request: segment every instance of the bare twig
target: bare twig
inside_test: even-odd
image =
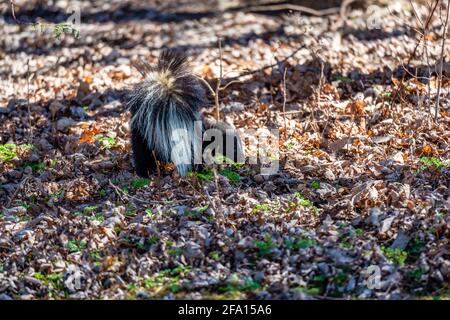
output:
[[[315,9],[299,5],[291,4],[287,3],[285,4],[278,4],[262,6],[254,6],[247,8],[247,11],[251,11],[255,12],[262,11],[277,11],[288,10],[301,12],[316,16],[323,16],[335,14],[340,12],[340,7],[335,7],[322,10],[315,10]]]
[[[38,24],[36,23],[24,22],[20,20],[16,17],[15,8],[15,6],[17,6],[14,2],[14,0],[10,0],[11,10],[12,16],[15,22],[20,25],[25,25],[34,26]]]
[[[30,177],[28,176],[26,176],[21,182],[12,195],[8,201],[8,202],[5,207],[5,208],[9,208],[12,203],[19,192],[23,187],[25,183],[29,180]]]
[[[219,93],[221,85],[223,74],[223,59],[222,44],[222,40],[219,36],[218,42],[219,48],[219,73],[219,77],[217,80],[216,88],[215,93],[215,97],[214,95],[215,100],[216,116],[216,120],[219,121],[220,119],[220,108]]]
[[[284,130],[284,138],[285,142],[287,138],[287,129],[286,110],[286,88],[286,80],[287,68],[288,67],[284,66],[283,81],[283,112]]]
[[[436,9],[440,2],[440,0],[436,0],[433,7],[430,9],[430,13],[428,16],[423,29],[424,31],[425,32],[421,33],[419,38],[416,44],[407,61],[406,66],[408,66],[416,55],[417,50],[420,45],[420,44],[425,37],[427,31],[431,23],[432,19],[433,16],[436,10]],[[404,82],[406,73],[405,75],[404,73],[397,88],[395,91],[392,99],[391,106],[392,107],[400,92],[403,87]]]
[[[442,42],[440,59],[439,78],[438,84],[436,101],[435,114],[435,120],[437,119],[439,112],[440,98],[440,94],[442,85],[443,73],[443,67],[444,59],[445,45],[447,32],[447,28],[449,19],[450,5],[450,0],[447,1],[447,6],[446,10],[447,10],[445,21],[443,27]]]
[[[33,142],[33,136],[32,117],[30,103],[30,73],[29,58],[27,58],[27,104],[28,118],[28,122],[30,129],[29,143],[32,144]]]
[[[166,204],[169,202],[166,200],[160,200],[162,201],[154,200],[143,200],[136,197],[128,194],[122,190],[117,186],[109,179],[109,184],[113,189],[122,201],[124,201],[124,199],[132,199],[139,202],[146,204]],[[184,202],[189,200],[187,199],[183,200],[177,200],[173,202]]]
[[[279,63],[283,63],[287,61],[291,58],[295,56],[300,50],[306,48],[306,45],[302,45],[294,50],[293,52],[280,61],[278,61],[269,65],[264,66],[261,68],[255,70],[251,70],[240,74],[240,75],[227,79],[229,81],[235,81],[243,77],[255,74],[259,72],[261,72],[274,67],[278,65]]]

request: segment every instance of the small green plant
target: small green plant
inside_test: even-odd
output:
[[[262,257],[266,256],[275,248],[275,244],[272,239],[270,235],[266,234],[264,237],[264,241],[258,240],[259,241],[255,241],[255,245],[259,251],[258,253],[260,257]]]
[[[191,268],[184,266],[180,266],[172,269],[164,269],[152,276],[150,276],[144,279],[143,283],[146,288],[151,289],[158,288],[162,288],[171,292],[175,293],[179,292],[182,288],[180,283],[181,277],[185,275],[185,273],[189,272]]]
[[[419,281],[425,273],[423,269],[420,267],[408,272],[407,274],[408,278],[409,278],[414,281]]]
[[[146,215],[150,218],[154,217],[154,214],[151,208],[147,208],[145,211]]]
[[[244,279],[240,280],[238,275],[233,273],[230,277],[226,286],[220,287],[218,289],[219,291],[224,293],[227,292],[253,292],[258,290],[262,288],[261,284],[250,277],[245,277]]]
[[[174,257],[178,257],[182,255],[183,249],[178,247],[173,247],[168,251],[169,255],[170,255]]]
[[[227,177],[231,182],[236,183],[240,181],[240,175],[231,170],[227,169],[220,171],[220,174],[223,176]]]
[[[419,238],[415,238],[413,243],[410,246],[409,253],[416,255],[420,254],[423,249],[425,245],[425,242]]]
[[[36,197],[32,196],[29,200],[28,202],[24,201],[19,201],[17,202],[18,206],[22,207],[27,210],[31,209],[31,208],[37,204],[37,200]]]
[[[32,162],[26,163],[25,162],[24,167],[30,167],[34,173],[40,172],[44,170],[45,170],[45,165],[42,161],[38,161],[36,162]]]
[[[390,263],[402,266],[405,264],[408,254],[407,252],[402,250],[398,248],[393,249],[389,247],[381,247],[381,250]]]
[[[39,272],[35,272],[33,276],[34,276],[34,278],[38,280],[46,286],[50,286],[51,287],[50,291],[54,289],[62,290],[64,287],[63,278],[63,274],[61,273],[54,273],[48,274],[46,275]]]
[[[117,143],[116,139],[113,138],[108,136],[100,135],[96,135],[94,138],[95,140],[100,142],[101,146],[101,149],[110,149],[114,147]]]
[[[160,237],[155,236],[151,236],[147,239],[147,243],[150,245],[154,245],[158,243],[160,239],[158,238]]]
[[[310,207],[313,211],[313,213],[317,214],[318,210],[319,210],[314,204],[312,201],[304,197],[303,194],[299,193],[300,192],[295,192],[294,195],[295,200],[296,198],[297,203],[299,206]]]
[[[91,221],[104,222],[105,218],[103,214],[101,213],[97,213],[89,219],[93,220]]]
[[[183,252],[182,248],[176,247],[173,242],[169,240],[165,242],[166,247],[169,249],[168,252],[170,256],[176,257],[181,256],[182,252]]]
[[[209,182],[213,180],[214,179],[214,175],[212,171],[213,170],[207,169],[202,171],[197,172],[193,171],[189,172],[187,176],[190,177],[194,177],[199,180],[202,181]]]
[[[95,261],[100,261],[101,259],[101,255],[99,250],[91,250],[89,253],[90,257]]]
[[[86,241],[82,240],[81,241],[73,240],[69,240],[67,244],[67,247],[71,253],[74,253],[84,251],[82,250],[86,249],[87,245]]]
[[[55,167],[58,162],[58,160],[56,159],[51,159],[50,162],[50,167],[53,168]]]
[[[312,239],[305,238],[301,238],[296,241],[295,242],[293,246],[294,249],[305,249],[313,246],[316,245],[316,241]]]
[[[295,147],[295,144],[291,143],[287,143],[286,142],[285,147],[289,150]]]
[[[107,194],[106,190],[102,189],[98,191],[100,192],[98,193],[100,197],[104,198]]]
[[[90,205],[92,206],[87,206],[83,208],[83,212],[86,214],[93,213],[97,208],[97,206],[95,205]]]
[[[150,184],[150,180],[145,178],[141,178],[141,179],[134,180],[131,184],[134,188],[141,188]]]
[[[56,39],[60,39],[61,35],[64,34],[68,34],[72,35],[75,39],[79,39],[80,37],[80,31],[72,26],[71,24],[64,22],[62,22],[53,26],[53,34]]]
[[[269,205],[267,204],[256,204],[252,210],[252,213],[262,212],[267,213],[270,211]]]
[[[215,163],[217,164],[230,165],[235,169],[241,169],[244,165],[246,163],[235,162],[231,159],[221,154],[219,154],[215,156]]]
[[[12,144],[0,144],[0,160],[7,162],[12,160],[16,157],[18,157],[18,152],[21,151],[32,151],[36,149],[36,147],[32,144],[24,144],[20,145]]]
[[[312,286],[307,286],[309,287],[298,287],[293,289],[293,291],[302,292],[312,296],[316,296],[321,294],[321,288]]]
[[[334,278],[334,282],[339,286],[344,286],[347,281],[349,277],[348,273],[344,272],[345,271],[340,271]]]
[[[335,75],[332,77],[333,81],[351,82],[352,81],[349,77],[341,75]]]
[[[6,161],[10,161],[14,158],[17,157],[17,146],[14,144],[1,144],[0,147],[0,160]]]
[[[320,182],[318,181],[312,181],[310,184],[311,188],[315,189],[319,189],[320,187]]]
[[[450,162],[448,161],[442,161],[439,159],[435,157],[430,157],[432,158],[426,157],[421,157],[420,160],[425,166],[430,167],[442,168],[446,167],[450,167]]]
[[[221,260],[220,259],[220,255],[218,251],[212,251],[211,253],[210,251],[209,257],[214,260],[217,261]]]

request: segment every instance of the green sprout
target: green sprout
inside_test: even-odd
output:
[[[393,249],[388,247],[381,247],[381,250],[390,263],[402,266],[405,264],[408,254],[407,252],[402,250],[398,248]]]

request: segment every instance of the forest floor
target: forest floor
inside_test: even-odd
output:
[[[287,13],[252,13],[239,10],[216,14],[206,11],[194,13],[174,2],[164,12],[136,1],[71,1],[81,12],[80,39],[64,34],[57,40],[52,33],[36,31],[13,20],[6,4],[0,5],[0,201],[0,299],[63,299],[208,298],[305,299],[312,298],[361,299],[450,298],[449,215],[450,66],[446,62],[439,114],[434,118],[437,83],[435,68],[440,56],[442,32],[439,19],[432,20],[425,46],[419,45],[416,57],[404,68],[420,36],[404,23],[416,24],[410,5],[403,3],[397,13],[384,10],[378,19],[368,18],[368,12],[357,8],[348,13],[345,27],[338,15],[317,17]],[[162,47],[178,47],[188,52],[194,72],[214,85],[219,73],[218,35],[222,40],[223,85],[239,78],[220,93],[221,115],[240,129],[280,129],[279,172],[270,176],[261,175],[257,165],[231,165],[219,167],[217,176],[211,169],[182,178],[171,172],[139,180],[133,169],[129,139],[129,114],[125,109],[127,91],[143,78],[130,64],[139,57],[154,62]],[[56,1],[54,6],[32,11],[33,1],[16,10],[18,19],[33,21],[37,18],[59,23],[68,17],[64,1]],[[203,112],[206,118],[214,115],[213,99]],[[417,14],[425,20],[428,9],[417,4]]]

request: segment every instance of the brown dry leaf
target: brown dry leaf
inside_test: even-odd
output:
[[[268,109],[268,105],[265,103],[260,103],[257,110],[258,113],[261,113],[267,110]]]
[[[366,105],[366,102],[362,101],[351,101],[353,102],[349,102],[346,108],[346,112],[349,113],[360,115],[364,114],[364,109]]]
[[[91,129],[88,129],[83,131],[79,140],[79,142],[80,144],[86,142],[87,142],[90,144],[94,143],[95,141],[94,137],[100,133],[100,132],[95,126]]]
[[[203,65],[200,71],[200,76],[204,78],[210,78],[214,76],[214,74],[212,69],[208,64],[204,64],[206,65]]]
[[[432,155],[434,154],[433,149],[430,145],[426,144],[428,145],[424,145],[421,149],[421,153],[425,155]]]
[[[93,80],[93,77],[90,75],[88,75],[84,77],[83,80],[84,82],[88,84],[92,84]]]

